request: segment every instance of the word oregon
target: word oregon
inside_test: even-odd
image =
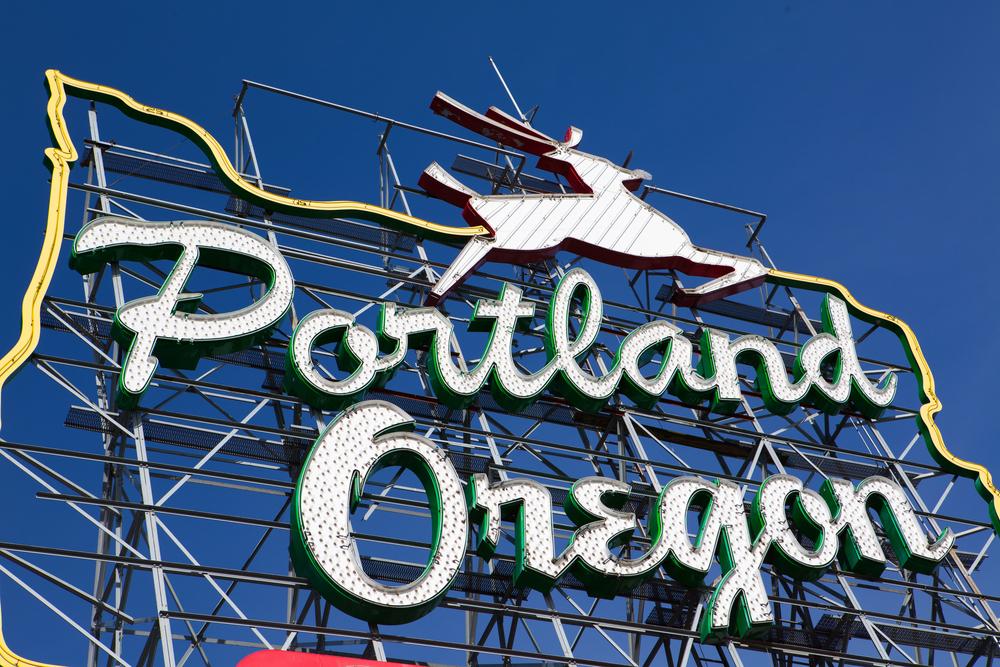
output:
[[[783,415],[805,401],[833,414],[847,406],[874,418],[893,401],[897,377],[889,372],[877,383],[867,379],[856,354],[848,308],[840,299],[827,295],[822,305],[823,332],[809,339],[798,351],[790,381],[782,355],[768,338],[750,334],[731,340],[727,334],[710,329],[702,330],[699,363],[693,365],[693,345],[680,328],[662,319],[642,324],[622,340],[610,369],[598,376],[581,362],[597,341],[603,318],[603,300],[594,279],[582,268],[566,272],[551,297],[543,336],[547,362],[538,372],[526,373],[513,361],[513,332],[527,328],[535,315],[535,304],[523,301],[520,288],[504,284],[496,300],[478,300],[469,329],[490,332],[488,346],[473,369],[461,369],[452,361],[453,323],[436,308],[411,308],[392,303],[382,303],[376,333],[355,321],[353,314],[335,309],[316,310],[299,320],[288,347],[286,389],[319,408],[340,409],[362,400],[368,390],[384,384],[402,364],[410,346],[428,347],[427,364],[432,389],[441,402],[456,409],[470,406],[487,384],[501,406],[519,412],[551,389],[581,410],[597,411],[619,391],[646,408],[667,392],[694,406],[708,401],[713,411],[725,413],[735,410],[743,400],[737,363],[748,363],[756,367],[756,385],[768,410]],[[108,216],[86,224],[74,240],[71,265],[83,273],[96,271],[106,262],[121,259],[176,259],[176,263],[157,295],[133,300],[117,309],[113,333],[127,348],[118,385],[118,405],[132,408],[150,385],[158,365],[192,369],[205,354],[235,351],[265,340],[289,311],[295,287],[291,271],[278,249],[257,235],[230,225],[201,221],[154,223]],[[194,313],[201,297],[183,290],[196,264],[256,276],[266,284],[266,293],[250,306],[225,314]],[[315,346],[337,342],[337,364],[346,377],[332,380],[321,372],[312,357]]]
[[[485,474],[474,474],[464,486],[445,452],[428,439],[411,432],[412,419],[398,407],[383,401],[365,401],[346,410],[321,434],[304,465],[293,497],[291,553],[295,570],[342,610],[361,619],[384,623],[407,623],[429,612],[447,592],[461,568],[472,523],[477,524],[478,554],[491,559],[500,539],[502,519],[516,521],[514,584],[547,592],[570,570],[593,596],[610,598],[635,586],[662,567],[676,580],[691,587],[701,584],[716,558],[723,570],[702,612],[699,628],[702,640],[733,635],[744,638],[768,629],[775,619],[761,571],[764,562],[797,579],[817,579],[839,558],[843,569],[876,577],[886,565],[886,558],[868,513],[874,507],[900,566],[918,572],[930,572],[947,554],[955,539],[949,528],[933,540],[926,535],[902,488],[886,477],[869,477],[856,486],[844,479],[828,479],[818,492],[804,488],[801,480],[785,474],[770,476],[760,484],[747,514],[742,487],[728,481],[679,476],[665,485],[653,504],[647,529],[650,547],[638,558],[622,558],[611,550],[630,541],[638,526],[635,514],[623,510],[631,486],[607,477],[588,477],[573,483],[563,507],[576,529],[563,552],[555,551],[551,497],[547,488],[532,480],[516,479],[491,483]],[[432,524],[432,541],[427,566],[417,580],[401,586],[384,586],[364,572],[349,523],[369,475],[388,465],[407,467],[419,477],[427,494]],[[688,535],[688,512],[700,509],[699,528],[693,538]]]

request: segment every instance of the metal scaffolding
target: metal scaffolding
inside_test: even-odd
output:
[[[872,475],[889,476],[903,486],[929,534],[951,526],[957,537],[955,549],[932,576],[904,572],[893,564],[879,577],[864,577],[835,568],[816,581],[797,581],[764,566],[777,623],[764,639],[701,644],[695,630],[710,586],[686,588],[662,573],[616,600],[592,599],[572,576],[546,594],[514,588],[509,544],[489,563],[471,554],[442,605],[422,620],[403,626],[371,626],[337,611],[294,573],[287,557],[290,495],[305,453],[333,414],[314,410],[282,389],[288,338],[300,314],[330,306],[371,318],[383,300],[419,305],[455,251],[404,233],[350,220],[301,218],[267,211],[231,195],[208,164],[121,143],[102,133],[97,106],[91,105],[85,155],[70,187],[70,210],[83,223],[105,213],[152,220],[206,219],[253,229],[278,245],[297,276],[294,312],[267,342],[248,350],[204,358],[194,372],[161,368],[140,409],[118,411],[112,399],[123,352],[110,333],[116,307],[159,288],[165,269],[156,263],[121,262],[84,277],[81,296],[65,268],[43,303],[44,334],[31,366],[52,382],[51,406],[78,435],[57,446],[32,442],[0,442],[7,474],[26,474],[39,488],[23,511],[45,502],[64,505],[66,521],[89,521],[97,539],[93,551],[68,546],[55,530],[44,544],[0,543],[0,572],[39,596],[59,616],[57,633],[86,638],[87,665],[229,665],[254,649],[283,648],[448,665],[745,665],[769,660],[775,665],[990,664],[999,651],[1000,627],[992,606],[1000,597],[980,590],[977,578],[995,538],[980,504],[970,505],[968,484],[943,470],[925,451],[913,419],[919,406],[910,367],[891,334],[875,326],[855,329],[859,355],[873,378],[893,370],[902,378],[896,404],[875,420],[847,411],[834,418],[806,405],[779,417],[766,411],[752,381],[745,381],[743,408],[728,417],[693,409],[665,395],[651,410],[617,398],[597,415],[578,412],[557,396],[546,396],[520,414],[510,414],[485,394],[468,410],[450,410],[433,397],[421,353],[408,358],[396,379],[370,395],[394,402],[415,418],[418,431],[446,450],[460,474],[529,477],[547,486],[557,502],[580,476],[603,475],[631,483],[630,508],[645,522],[650,502],[668,480],[685,473],[732,480],[752,494],[766,475],[794,470],[814,487],[829,475],[858,481]],[[817,294],[771,285],[694,310],[674,308],[667,298],[680,279],[673,272],[600,269],[621,287],[606,292],[604,331],[587,362],[594,373],[606,372],[620,338],[644,322],[661,317],[683,328],[696,344],[699,327],[768,336],[790,363],[800,344],[819,329]],[[456,155],[451,170],[480,180],[482,192],[564,192],[560,179],[530,169],[525,154],[262,84],[244,81],[234,108],[233,162],[248,181],[274,192],[291,192],[264,180],[246,112],[248,97],[277,95],[375,123],[380,206],[417,214],[433,203],[397,168],[389,145],[415,134]],[[368,485],[353,521],[368,574],[384,582],[411,582],[424,568],[427,506],[420,487],[403,474],[384,471]],[[493,296],[502,281],[518,284],[543,313],[556,281],[572,265],[593,265],[566,254],[525,268],[489,265],[442,305],[455,322],[467,321],[476,298]],[[762,242],[763,214],[647,185],[641,198],[693,212],[720,209],[737,224],[709,232],[740,241],[767,266],[774,266]],[[206,273],[204,311],[252,302],[260,292],[258,280]],[[515,358],[527,369],[545,359],[538,328],[516,335]],[[457,364],[473,364],[481,347],[475,338],[452,341]],[[62,573],[60,562],[91,562],[88,580]],[[556,537],[566,543],[573,526],[557,510]],[[316,357],[335,375],[332,350],[320,350]],[[639,534],[626,548],[640,553],[650,542]]]

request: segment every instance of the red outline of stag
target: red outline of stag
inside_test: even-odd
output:
[[[619,166],[606,159],[576,150],[583,132],[571,126],[561,143],[492,106],[482,115],[438,91],[429,106],[436,113],[501,144],[538,156],[538,168],[564,176],[573,193],[494,195],[480,195],[458,181],[435,162],[425,169],[418,182],[430,195],[462,208],[463,219],[470,225],[483,225],[491,234],[471,238],[426,297],[428,305],[435,305],[486,261],[526,263],[552,256],[563,249],[612,265],[636,269],[675,269],[689,275],[713,279],[692,289],[675,289],[672,300],[680,305],[693,306],[755,287],[763,282],[768,272],[756,259],[694,246],[680,225],[633,193],[649,173]]]

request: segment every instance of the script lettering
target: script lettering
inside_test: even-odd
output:
[[[104,264],[122,259],[146,260],[171,259],[176,262],[156,295],[137,299],[124,304],[116,311],[112,333],[121,344],[127,346],[118,385],[117,404],[124,408],[134,407],[148,387],[160,363],[172,368],[193,369],[203,355],[241,350],[265,340],[284,317],[291,305],[294,287],[292,274],[279,250],[272,244],[252,233],[230,225],[204,221],[152,222],[105,215],[92,221],[79,232],[74,240],[70,262],[72,267],[83,274],[97,272]],[[266,287],[264,295],[251,305],[235,311],[215,314],[197,313],[202,295],[183,291],[196,265],[253,276],[263,281]]]
[[[490,481],[486,474],[473,474],[464,488],[444,450],[426,439],[405,431],[412,423],[403,410],[382,401],[365,401],[347,409],[319,438],[303,468],[295,493],[292,523],[292,557],[296,570],[343,611],[367,620],[388,623],[409,622],[427,613],[442,597],[459,571],[465,553],[470,517],[478,535],[477,553],[486,560],[494,558],[503,535],[503,521],[513,521],[514,584],[547,592],[571,570],[593,596],[610,598],[631,589],[663,567],[671,577],[688,586],[701,586],[714,561],[720,564],[723,576],[714,584],[698,627],[702,640],[754,636],[769,629],[775,618],[762,571],[765,562],[795,579],[817,579],[831,567],[840,550],[845,567],[871,576],[886,561],[866,509],[876,508],[893,550],[904,568],[930,573],[954,545],[954,536],[949,529],[930,541],[900,486],[885,477],[870,477],[856,487],[847,480],[829,479],[819,492],[805,488],[802,481],[785,473],[763,479],[747,510],[743,488],[732,481],[687,476],[674,478],[664,486],[652,507],[648,528],[650,548],[636,558],[624,558],[612,549],[629,543],[639,526],[635,514],[624,510],[631,489],[627,482],[592,476],[573,483],[564,504],[565,514],[577,527],[564,551],[556,553],[551,491],[533,479]],[[379,584],[364,574],[351,532],[350,518],[369,475],[385,465],[401,465],[417,473],[428,496],[433,535],[428,565],[416,581],[396,587]],[[695,535],[688,535],[688,515],[693,510],[701,515]]]
[[[756,382],[768,411],[785,415],[805,401],[833,414],[850,405],[868,417],[876,417],[893,401],[898,377],[888,372],[877,384],[869,380],[857,358],[847,305],[829,295],[823,302],[823,331],[800,347],[790,378],[781,354],[771,340],[755,334],[731,340],[725,333],[705,328],[700,338],[700,358],[695,365],[693,345],[680,328],[662,319],[644,323],[623,338],[609,370],[597,376],[581,363],[595,344],[603,322],[603,299],[591,275],[582,269],[572,269],[561,280],[551,296],[543,339],[547,363],[535,373],[522,372],[512,357],[513,333],[529,325],[535,314],[534,304],[523,302],[520,288],[504,284],[496,300],[478,300],[469,325],[470,330],[490,332],[489,342],[475,367],[462,370],[453,362],[453,352],[460,348],[450,320],[435,308],[409,308],[393,303],[383,303],[376,334],[356,322],[351,314],[327,309],[305,317],[294,332],[287,359],[287,390],[318,407],[337,409],[360,400],[371,387],[383,384],[402,363],[410,347],[427,348],[427,368],[432,389],[441,403],[460,410],[470,406],[488,384],[498,403],[514,412],[524,410],[549,389],[565,397],[575,408],[591,412],[599,411],[619,390],[643,408],[652,406],[666,392],[695,407],[707,401],[713,412],[732,413],[743,399],[738,364],[748,364],[756,369]],[[311,358],[315,347],[325,342],[338,342],[337,364],[348,376],[338,381],[322,377]],[[657,354],[661,360],[649,377],[642,371]],[[578,318],[575,335],[569,325],[575,313]]]

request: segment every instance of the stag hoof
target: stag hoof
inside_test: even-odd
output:
[[[682,307],[690,308],[698,305],[704,296],[685,289],[675,287],[669,299],[670,303]]]
[[[745,280],[731,283],[709,290],[704,290],[704,286],[698,288],[686,289],[675,287],[670,299],[671,303],[681,307],[693,308],[703,304],[707,303],[757,287],[765,282],[767,275],[761,275]]]

